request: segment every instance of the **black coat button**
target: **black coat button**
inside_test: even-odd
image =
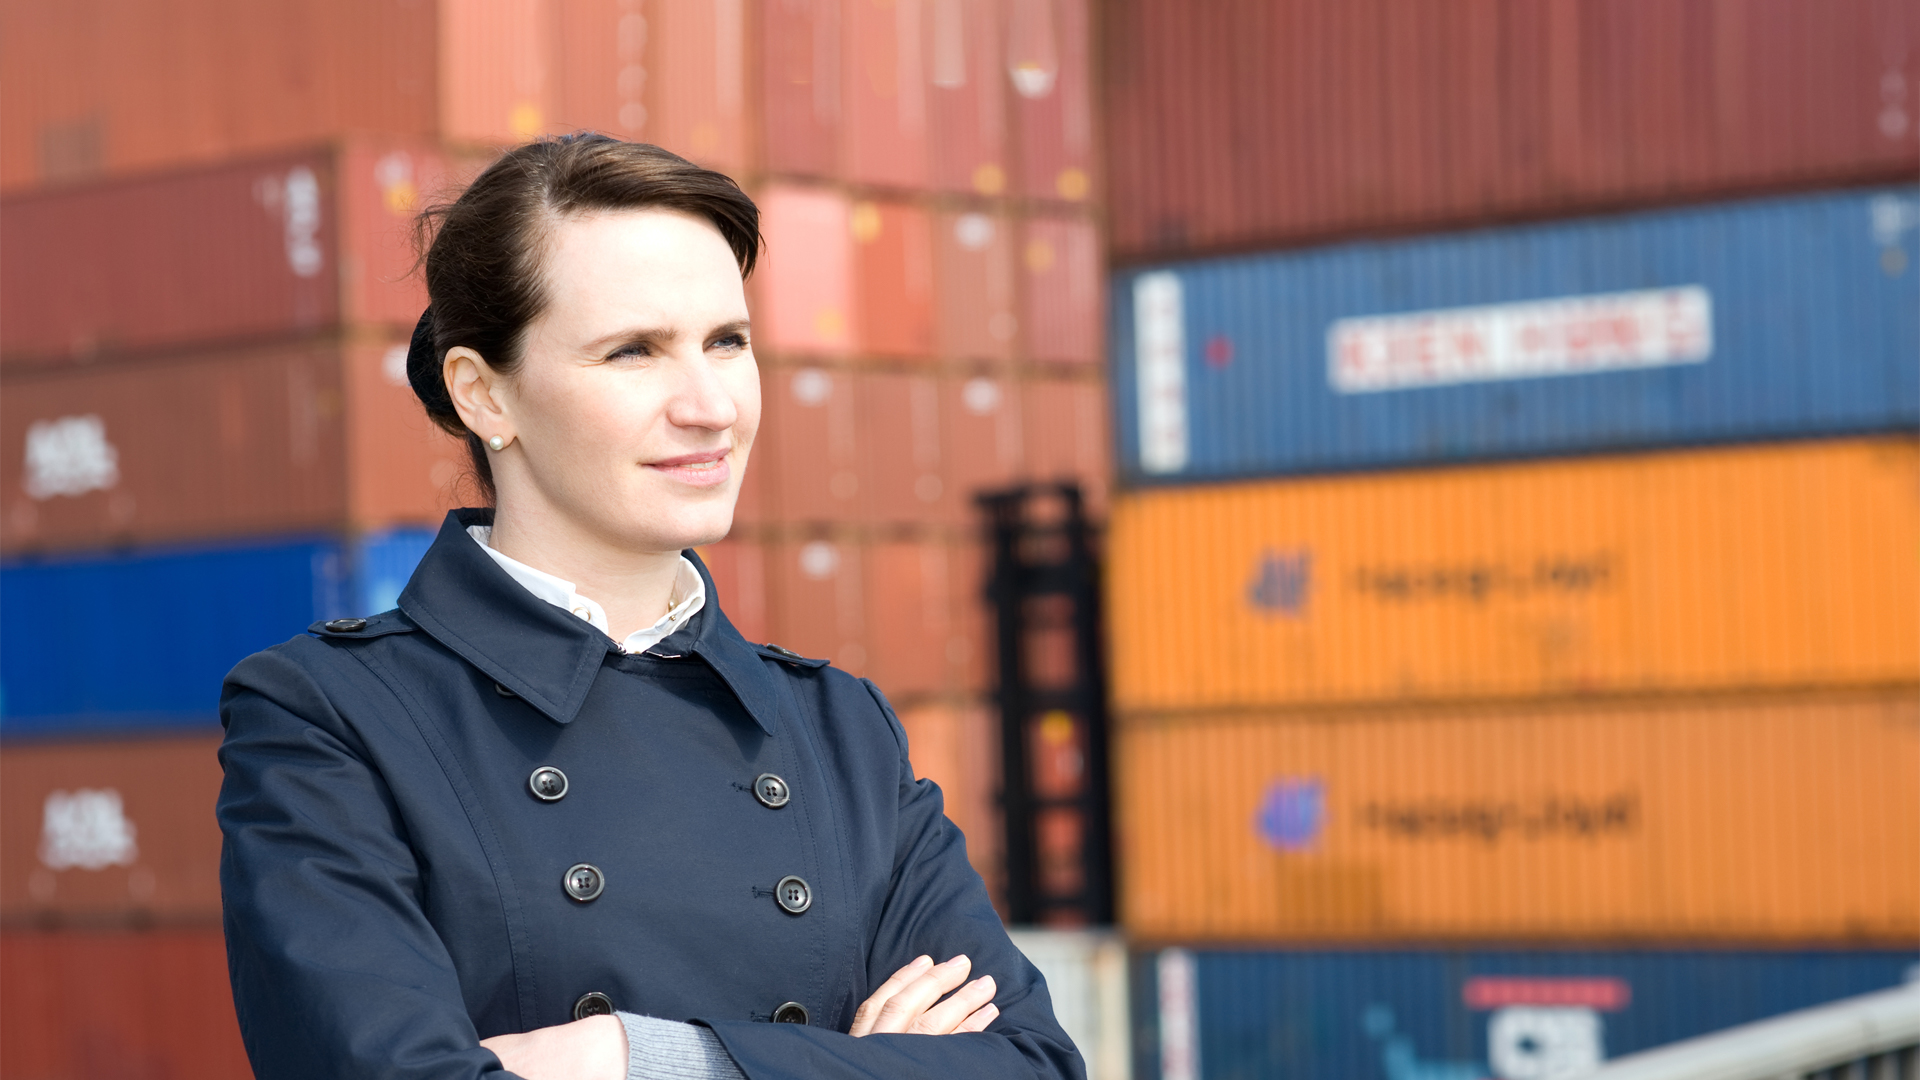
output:
[[[325,629],[331,632],[344,633],[358,632],[367,626],[367,619],[355,617],[331,620],[325,624]]]
[[[788,1001],[777,1007],[772,1014],[772,1022],[777,1023],[789,1023],[803,1025],[809,1024],[809,1014],[804,1005],[794,1001]]]
[[[791,914],[797,915],[806,911],[810,906],[812,898],[810,888],[805,880],[797,876],[788,875],[778,882],[775,889],[775,897],[780,907]]]
[[[499,682],[494,682],[494,688],[499,696],[507,698],[517,698],[519,695]]]
[[[755,797],[767,807],[776,809],[784,806],[790,801],[790,791],[786,782],[780,776],[770,773],[765,773],[756,778],[753,788]]]
[[[572,1015],[574,1020],[581,1020],[592,1016],[609,1015],[615,1011],[609,996],[599,992],[588,992],[580,997],[573,1006]]]
[[[561,800],[567,793],[569,785],[567,777],[560,769],[549,766],[542,766],[533,771],[529,778],[529,787],[533,794],[542,801],[551,802]]]
[[[587,902],[596,899],[604,889],[604,876],[598,868],[590,864],[582,863],[568,868],[563,880],[563,887],[570,897],[581,902]]]

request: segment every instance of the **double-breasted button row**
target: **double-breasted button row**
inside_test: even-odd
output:
[[[581,1020],[592,1016],[609,1015],[615,1012],[614,1005],[606,994],[597,991],[584,994],[575,1002],[572,1011],[573,1020]]]
[[[600,869],[588,863],[578,863],[567,869],[563,879],[563,887],[568,896],[579,902],[589,902],[599,897],[605,888],[604,876]]]
[[[789,786],[784,779],[774,773],[763,773],[756,778],[753,785],[753,793],[758,801],[769,808],[777,809],[785,806],[790,800],[791,794]]]
[[[794,875],[789,875],[780,879],[775,888],[775,899],[779,906],[790,914],[798,915],[808,910],[812,901],[810,886],[804,879]]]
[[[771,1018],[774,1023],[787,1023],[803,1025],[807,1025],[810,1019],[808,1010],[800,1002],[788,1001],[777,1007],[772,1014]]]
[[[529,787],[533,795],[542,801],[551,802],[558,801],[566,795],[569,784],[564,771],[552,766],[540,766],[529,775]]]

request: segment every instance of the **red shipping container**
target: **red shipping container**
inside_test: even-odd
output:
[[[1091,195],[1094,152],[1090,70],[1091,32],[1087,0],[1025,0],[1012,6],[1008,28],[1007,73],[1015,92],[1012,97],[1019,157],[1019,193],[1030,198],[1081,202]]]
[[[858,319],[858,348],[866,354],[891,357],[926,358],[935,350],[932,222],[926,211],[909,205],[890,202],[861,201],[850,207],[850,227],[853,240]]]
[[[0,1013],[6,1017],[6,1038],[0,1041],[0,1073],[18,1080],[125,1080],[129,1078],[195,1077],[201,1080],[252,1080],[233,1007],[222,932],[217,927],[98,932],[8,932],[0,936]]]
[[[312,342],[150,363],[13,373],[0,392],[0,479],[0,543],[9,553],[331,528],[438,522],[447,508],[473,497],[461,481],[466,472],[465,447],[429,426],[404,379],[404,344],[391,340],[346,345]]]
[[[545,133],[554,117],[558,20],[556,0],[464,0],[436,5],[439,25],[437,64],[440,98],[440,131],[450,140],[470,143],[518,143]]]
[[[929,23],[928,93],[931,186],[940,191],[995,196],[1005,194],[1008,186],[1005,56],[1005,15],[1002,0],[934,0],[925,16]]]
[[[1709,2],[1653,0],[1545,4],[1521,0],[1410,6],[1379,0],[1237,0],[1199,13],[1181,0],[1145,0],[1111,9],[1103,74],[1113,250],[1123,260],[1304,242],[1348,233],[1425,229],[1498,219],[1567,215],[1635,204],[1725,197],[1764,190],[1912,179],[1920,124],[1920,21],[1908,5],[1877,0]]]
[[[843,354],[851,347],[854,316],[854,259],[850,204],[844,196],[828,190],[780,185],[763,190],[758,200],[765,246],[751,284],[756,352],[763,357]]]
[[[1109,404],[1103,383],[1088,380],[1032,379],[1022,384],[1026,476],[1039,482],[1070,480],[1080,484],[1088,514],[1096,520],[1103,518],[1112,468],[1108,436]]]
[[[190,922],[217,925],[220,917],[218,866],[222,838],[212,810],[223,776],[216,755],[219,737],[174,737],[48,744],[12,743],[0,755],[0,918],[6,925],[75,923]]]
[[[436,196],[457,182],[443,155],[417,145],[359,142],[342,147],[164,176],[34,193],[0,201],[0,229],[9,239],[0,251],[1,359],[8,365],[79,361],[184,345],[290,335],[353,323],[391,323],[410,329],[426,305],[424,285],[412,274],[411,222],[424,196]]]
[[[964,659],[962,649],[953,646],[956,627],[950,606],[953,593],[948,545],[938,538],[882,543],[868,546],[862,558],[866,575],[866,674],[894,701],[905,701],[950,690],[956,682],[956,659]]]
[[[1060,217],[1033,217],[1023,223],[1022,255],[1025,354],[1035,360],[1092,363],[1103,356],[1103,321],[1101,308],[1103,268],[1097,232],[1089,220]]]
[[[927,82],[921,0],[840,0],[839,14],[843,22],[843,95],[845,123],[842,128],[843,177],[853,182],[886,187],[915,189],[925,187],[928,179]]]
[[[1019,327],[1015,306],[1014,231],[1007,217],[978,211],[943,212],[935,216],[934,242],[937,295],[937,337],[941,353],[954,358],[1003,360],[1012,358]]]
[[[863,517],[868,521],[903,523],[945,521],[950,517],[946,468],[947,447],[943,446],[940,380],[931,374],[866,373],[855,377],[861,460],[865,467],[861,485],[865,493]]]
[[[977,525],[982,516],[972,499],[981,491],[1004,488],[1021,478],[1024,459],[1021,403],[1016,384],[1004,378],[984,375],[943,380],[941,416],[946,478],[945,508],[947,521],[961,525]]]
[[[784,541],[767,545],[771,640],[808,657],[825,658],[855,675],[865,675],[869,661],[862,551],[859,545],[825,535],[811,539]]]
[[[819,177],[834,176],[839,157],[839,135],[841,124],[841,63],[840,0],[763,0],[759,9],[766,168],[775,175]]]
[[[767,520],[790,522],[849,522],[861,519],[863,431],[856,421],[857,410],[854,380],[850,375],[821,367],[768,369],[763,376],[763,421],[756,451],[757,464],[750,463],[749,476],[755,467],[764,471],[762,508]]]
[[[290,0],[269,4],[236,4],[220,0],[65,0],[55,4],[9,4],[0,9],[0,69],[7,74],[6,93],[0,96],[0,186],[10,192],[31,186],[256,156],[364,131],[427,138],[438,128],[437,36],[442,5],[411,0]]]
[[[754,541],[730,538],[697,550],[712,577],[720,608],[734,626],[749,642],[764,642],[770,640],[768,624],[766,549],[764,545]]]

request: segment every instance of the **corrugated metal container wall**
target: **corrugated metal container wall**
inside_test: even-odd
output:
[[[899,717],[908,739],[910,756],[916,777],[932,781],[942,788],[946,815],[966,837],[968,859],[996,894],[1000,888],[1001,829],[997,804],[999,768],[997,719],[984,704],[974,703],[929,702],[899,710]]]
[[[1004,0],[939,0],[926,13],[930,35],[928,108],[930,132],[930,171],[932,187],[945,192],[997,196],[1008,193],[1006,87],[1003,63]]]
[[[1185,489],[1158,489],[1116,502],[1110,531],[1108,580],[1114,702],[1123,711],[1392,700],[1737,689],[1911,682],[1920,665],[1920,635],[1911,606],[1920,582],[1920,444],[1891,437]]]
[[[756,352],[764,357],[784,354],[840,355],[852,347],[855,318],[855,265],[851,202],[841,193],[825,189],[781,185],[767,188],[756,196],[762,214],[761,227],[765,242],[749,291],[755,325]]]
[[[1091,76],[1092,31],[1088,0],[1029,0],[1012,4],[1008,22],[1007,73],[1012,84],[1016,135],[1020,161],[1018,193],[1030,199],[1085,201],[1093,191],[1094,147]]]
[[[7,1017],[7,1037],[0,1045],[0,1073],[21,1080],[111,1080],[192,1076],[204,1080],[252,1080],[234,1013],[221,931],[217,928],[119,932],[9,932],[0,937],[0,1011]]]
[[[399,529],[361,536],[350,543],[324,538],[123,551],[75,557],[11,559],[0,568],[0,734],[12,736],[168,729],[215,729],[220,682],[235,663],[256,651],[287,640],[316,620],[389,610],[433,536],[425,529]],[[193,612],[193,632],[154,636],[138,649],[121,650],[107,667],[100,665],[102,626],[145,628],[176,626],[185,612]]]
[[[0,96],[0,188],[11,191],[38,184],[161,169],[259,154],[361,132],[430,137],[437,127],[436,39],[439,5],[408,0],[294,0],[286,3],[237,5],[219,0],[76,0],[50,5],[6,5],[0,12],[0,69],[7,73],[6,93]]]
[[[1239,0],[1198,12],[1181,0],[1145,0],[1109,9],[1103,71],[1113,249],[1123,260],[1283,244],[1354,231],[1400,230],[1515,216],[1560,215],[1619,205],[1721,196],[1741,190],[1911,178],[1920,128],[1920,21],[1905,4],[1866,0],[1809,5],[1786,0],[1537,4],[1519,0],[1409,8],[1386,0]]]
[[[1238,477],[1638,447],[1911,429],[1920,424],[1920,290],[1920,200],[1912,187],[1807,196],[1168,266],[1114,277],[1113,289],[1114,384],[1125,387],[1117,413],[1125,472],[1137,481]]]
[[[9,742],[0,753],[0,921],[11,927],[42,924],[219,923],[221,912],[218,868],[222,838],[212,810],[222,779],[217,735],[43,744]],[[205,687],[209,704],[218,697],[218,682]]]
[[[1125,925],[1148,940],[1429,940],[1910,941],[1920,934],[1920,696],[1912,686],[1871,696],[1436,708],[1325,714],[1202,714],[1123,722],[1115,742]]]
[[[0,255],[0,301],[8,315],[0,332],[0,358],[8,365],[86,361],[157,349],[314,332],[347,323],[403,324],[409,331],[426,305],[424,285],[412,274],[411,220],[422,204],[457,183],[457,172],[439,152],[417,145],[360,141],[333,151],[316,151],[186,172],[15,196],[0,203],[0,227],[9,238]]]
[[[1157,1080],[1174,1072],[1160,1067],[1174,1040],[1161,1038],[1184,1008],[1194,1025],[1186,1056],[1210,1077],[1284,1077],[1288,1080],[1407,1080],[1411,1078],[1552,1077],[1585,1075],[1600,1061],[1862,993],[1894,988],[1911,978],[1919,954],[1911,949],[1880,951],[1508,951],[1490,950],[1408,952],[1165,952],[1135,956],[1136,1079]]]
[[[841,51],[838,0],[763,0],[759,12],[765,167],[776,175],[824,177],[832,175],[838,161],[841,120]]]
[[[315,343],[160,362],[21,373],[4,381],[0,425],[9,435],[0,448],[0,476],[8,491],[0,507],[0,540],[11,555],[29,551],[408,523],[435,524],[464,492],[465,447],[428,426],[404,379],[404,347],[397,343],[344,346]]]

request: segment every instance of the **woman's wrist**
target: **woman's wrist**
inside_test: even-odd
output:
[[[744,1076],[713,1032],[706,1027],[621,1012],[616,1014],[625,1032],[627,1048],[627,1080],[745,1080]]]

